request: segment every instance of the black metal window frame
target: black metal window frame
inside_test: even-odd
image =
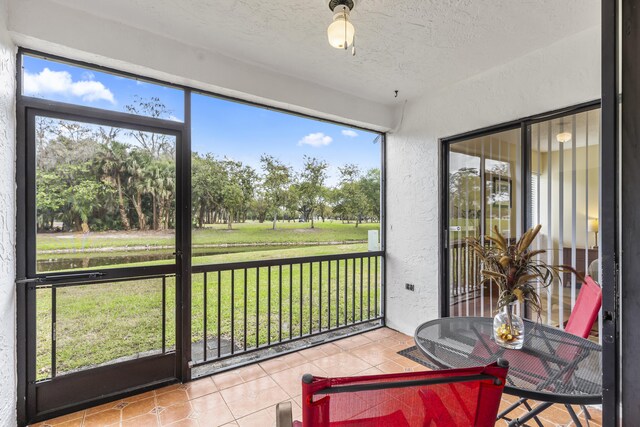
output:
[[[569,107],[555,110],[483,128],[449,137],[440,138],[440,192],[441,196],[439,225],[440,231],[440,296],[439,313],[440,317],[450,317],[449,260],[448,228],[449,210],[448,198],[449,160],[450,148],[452,144],[501,132],[520,129],[521,136],[520,140],[521,148],[521,186],[517,190],[524,195],[521,215],[521,233],[531,226],[530,209],[530,200],[526,195],[530,193],[530,154],[531,142],[529,132],[530,126],[537,123],[596,109],[601,107],[601,100],[594,100]]]
[[[34,421],[35,410],[33,389],[34,381],[27,378],[31,355],[35,350],[30,343],[35,339],[33,320],[30,316],[35,306],[35,296],[27,289],[34,290],[36,281],[64,279],[65,283],[80,284],[90,280],[117,280],[126,278],[176,274],[177,287],[176,305],[180,311],[176,317],[177,345],[176,373],[179,381],[191,380],[191,280],[192,274],[191,253],[191,96],[195,93],[282,113],[380,134],[381,181],[380,186],[380,251],[370,254],[381,256],[381,282],[386,284],[386,270],[384,260],[386,236],[386,134],[376,130],[343,122],[318,117],[268,105],[219,94],[189,86],[176,84],[87,62],[20,47],[17,53],[16,82],[17,149],[16,182],[17,216],[16,223],[17,371],[17,415],[19,426]],[[35,185],[35,154],[29,145],[28,122],[36,115],[113,126],[118,126],[136,130],[159,130],[169,135],[182,136],[176,154],[177,189],[176,210],[183,212],[176,228],[176,264],[153,267],[129,267],[103,270],[99,272],[88,270],[77,276],[60,273],[39,274],[35,270],[35,231],[32,226],[35,218],[35,196],[32,189]],[[22,92],[23,55],[27,55],[134,79],[182,90],[184,94],[184,122],[179,122],[25,96]],[[381,325],[385,324],[386,290],[384,284],[381,288]],[[102,402],[97,400],[82,404],[75,409]],[[61,409],[46,416],[55,416],[69,411]],[[308,257],[307,262],[312,262],[313,257]]]
[[[600,160],[601,192],[600,206],[603,212],[614,212],[610,215],[603,215],[600,225],[602,258],[601,262],[603,297],[602,352],[603,380],[602,417],[604,425],[616,426],[621,422],[620,361],[620,326],[619,243],[618,236],[619,219],[618,134],[619,103],[618,56],[618,23],[619,13],[617,1],[602,1],[603,42],[602,49],[602,100],[597,100],[501,124],[454,136],[441,139],[441,165],[440,186],[441,196],[440,219],[440,277],[440,317],[449,316],[448,255],[445,245],[447,241],[448,207],[448,169],[449,147],[452,143],[505,130],[520,128],[522,133],[523,155],[523,178],[530,176],[528,155],[530,140],[527,130],[529,125],[601,107],[601,156]],[[528,227],[530,221],[528,205],[524,204],[522,227]],[[530,181],[522,178],[523,185],[521,191],[528,195]],[[529,197],[524,197],[525,203],[529,203]]]

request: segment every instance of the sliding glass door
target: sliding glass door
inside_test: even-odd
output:
[[[520,129],[516,128],[450,143],[448,153],[448,248],[449,306],[451,315],[462,316],[489,316],[494,310],[497,297],[497,293],[493,286],[485,286],[481,284],[480,276],[481,266],[478,258],[467,248],[466,239],[470,237],[480,238],[496,228],[508,238],[512,238],[518,234],[520,223],[520,193],[516,189],[520,183],[521,163]]]
[[[527,125],[527,129],[530,136],[530,179],[531,187],[529,213],[532,224],[542,224],[541,236],[537,239],[537,247],[548,251],[542,256],[547,263],[572,266],[582,276],[588,274],[598,282],[600,277],[599,268],[600,253],[598,244],[600,187],[600,109],[595,109]],[[567,273],[562,275],[560,280],[540,292],[544,308],[542,321],[563,328],[568,319],[582,283],[576,275]],[[597,325],[593,326],[592,335],[597,336]]]
[[[536,249],[547,249],[542,259],[551,265],[571,265],[579,275],[564,274],[547,289],[539,289],[543,304],[542,322],[564,328],[575,302],[581,285],[580,277],[589,274],[598,282],[600,253],[598,246],[600,186],[599,170],[600,160],[600,109],[594,106],[555,116],[550,119],[529,120],[515,123],[496,131],[445,140],[446,167],[445,236],[445,293],[448,300],[443,314],[458,316],[494,316],[497,296],[495,286],[481,285],[481,265],[476,256],[467,249],[466,238],[486,236],[497,228],[507,239],[516,240],[526,228],[540,224],[542,229],[535,243]],[[598,324],[591,331],[595,340],[598,334]]]

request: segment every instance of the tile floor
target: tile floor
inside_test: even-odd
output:
[[[76,427],[111,426],[251,426],[262,427],[275,426],[275,404],[288,400],[293,402],[294,419],[301,419],[299,402],[301,390],[300,379],[303,374],[309,372],[317,375],[342,376],[389,373],[427,369],[425,367],[397,354],[398,351],[414,345],[413,338],[388,328],[383,328],[294,353],[274,359],[194,381],[183,385],[178,384],[109,403],[40,423],[34,426]],[[539,416],[545,426],[569,426],[574,424],[563,406],[556,405]],[[591,408],[592,426],[601,426],[600,411]],[[503,408],[513,401],[513,397],[505,395],[503,399]],[[507,425],[503,420],[496,425]],[[583,424],[584,416],[579,412]]]

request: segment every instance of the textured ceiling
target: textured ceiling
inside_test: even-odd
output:
[[[389,104],[421,95],[479,73],[599,24],[600,0],[358,0],[351,17],[356,29],[357,56],[330,47],[326,38],[326,28],[333,18],[325,0],[73,0],[54,0],[61,4],[207,49],[279,72],[327,86],[374,101]],[[394,99],[394,90],[400,90],[399,99]]]

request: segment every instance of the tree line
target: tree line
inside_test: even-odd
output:
[[[38,118],[36,122],[36,198],[38,231],[159,230],[175,228],[175,198],[176,192],[175,141],[173,136],[86,125],[75,122]],[[356,228],[362,221],[378,221],[380,214],[380,170],[376,168],[364,171],[353,163],[339,167],[339,182],[332,187],[327,184],[328,163],[321,159],[305,156],[300,171],[267,154],[261,156],[259,170],[241,162],[208,154],[192,153],[192,222],[195,227],[203,227],[207,224],[225,223],[230,230],[234,223],[249,220],[270,221],[275,230],[278,220],[308,222],[312,229],[316,220],[336,219],[355,223]],[[142,106],[159,115],[166,112],[159,100],[153,99]]]

